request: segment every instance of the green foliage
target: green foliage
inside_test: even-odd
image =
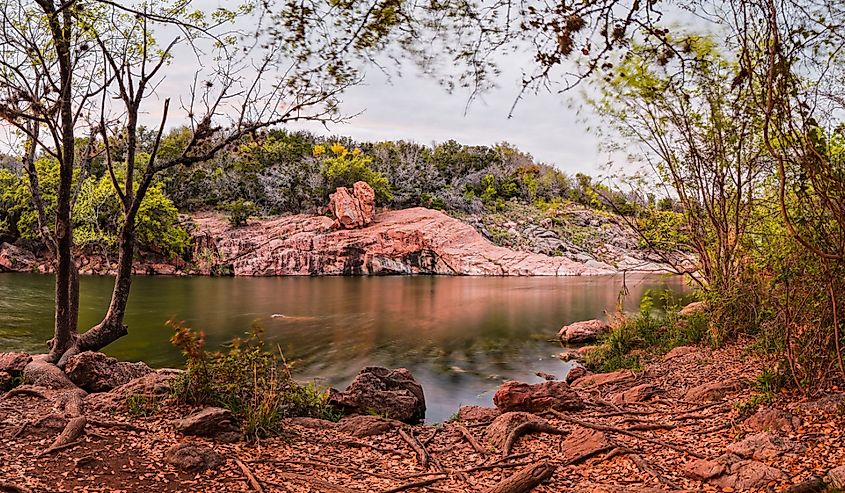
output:
[[[238,227],[246,225],[247,221],[252,215],[256,214],[258,210],[255,204],[250,201],[242,199],[236,199],[226,204],[223,208],[227,211],[229,223],[234,227]]]
[[[279,433],[281,419],[290,416],[307,416],[338,420],[341,413],[327,404],[328,393],[312,385],[301,385],[294,382],[282,355],[267,352],[260,336],[262,330],[255,324],[244,338],[235,338],[223,352],[208,352],[205,348],[205,338],[202,332],[195,331],[180,323],[168,322],[175,331],[170,341],[180,349],[186,360],[186,369],[174,385],[174,394],[183,402],[199,405],[213,405],[229,409],[239,418],[243,433],[251,439]]]
[[[322,173],[330,192],[339,187],[352,187],[355,182],[363,181],[369,184],[374,190],[377,203],[385,204],[391,201],[393,197],[390,184],[385,176],[372,168],[372,158],[363,155],[362,151],[357,148],[351,151],[338,142],[327,148],[321,145],[314,148],[315,157],[327,156],[323,160]]]
[[[637,227],[641,236],[639,243],[641,248],[653,248],[665,251],[673,251],[677,250],[688,251],[692,240],[689,235],[686,220],[683,214],[669,210],[647,209],[637,219]]]
[[[127,397],[126,402],[127,411],[130,416],[137,417],[148,417],[154,415],[159,411],[160,407],[159,399],[154,396],[143,394],[132,394]]]

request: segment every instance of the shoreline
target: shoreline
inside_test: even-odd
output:
[[[544,464],[554,472],[532,491],[644,492],[649,491],[778,491],[828,475],[832,479],[845,453],[845,393],[805,397],[792,393],[779,394],[773,404],[739,412],[748,401],[749,384],[769,362],[748,352],[746,344],[738,343],[718,350],[696,347],[650,358],[641,373],[595,374],[589,382],[573,382],[571,388],[584,403],[583,408],[556,412],[532,408],[534,417],[552,428],[520,435],[505,451],[492,428],[509,409],[466,407],[459,409],[454,419],[437,425],[407,425],[371,416],[344,418],[339,424],[311,418],[287,418],[281,438],[268,438],[252,444],[178,433],[178,420],[197,410],[187,406],[168,404],[149,417],[130,417],[125,411],[103,412],[95,402],[119,402],[93,393],[85,401],[94,430],[71,446],[39,458],[35,455],[58,431],[49,422],[33,423],[50,412],[50,401],[25,395],[0,398],[0,432],[9,446],[0,451],[4,479],[34,491],[114,491],[256,491],[253,480],[265,491],[386,491],[398,488],[421,491],[484,491],[537,464]],[[210,469],[187,472],[172,459],[173,448],[206,447],[220,458]],[[645,398],[644,385],[660,389]],[[432,481],[424,485],[407,486],[423,479]],[[426,461],[415,444],[421,444]]]

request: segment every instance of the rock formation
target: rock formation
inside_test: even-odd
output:
[[[333,228],[352,229],[364,227],[372,223],[375,213],[375,192],[366,182],[358,181],[353,186],[352,191],[345,187],[338,187],[335,193],[331,194],[328,208],[336,219]]]
[[[595,320],[579,321],[562,327],[559,333],[559,337],[562,343],[567,344],[591,342],[595,341],[602,335],[610,331],[610,326],[604,321],[593,319]]]
[[[379,367],[365,367],[355,378],[343,393],[333,390],[328,400],[329,404],[343,408],[346,414],[375,414],[384,417],[410,423],[420,422],[425,416],[426,405],[423,390],[406,368],[390,369]]]
[[[507,381],[498,389],[493,398],[493,402],[501,412],[521,411],[534,412],[541,412],[549,409],[564,410],[578,410],[584,408],[584,403],[576,392],[570,389],[568,383],[557,381],[549,381],[534,385],[513,381]]]

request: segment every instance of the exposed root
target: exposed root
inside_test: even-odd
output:
[[[0,481],[0,492],[5,493],[31,493],[31,490],[28,488],[17,484],[5,481]]]
[[[646,461],[641,455],[633,453],[634,454],[628,454],[639,469],[653,476],[664,485],[676,490],[681,488],[679,486],[658,472],[656,468]]]
[[[532,420],[521,424],[514,428],[508,436],[503,447],[503,455],[509,455],[516,441],[521,435],[529,433],[544,433],[562,435],[566,433],[564,431],[542,422]]]
[[[415,451],[419,463],[424,469],[428,468],[430,457],[424,446],[412,434],[408,434],[405,430],[399,429],[398,431],[403,440]]]
[[[78,438],[83,434],[87,419],[85,416],[77,416],[70,419],[66,427],[59,435],[49,447],[38,454],[39,457],[62,450],[77,443]]]
[[[528,466],[508,477],[496,485],[484,491],[484,493],[526,493],[532,490],[541,483],[549,479],[555,472],[556,466],[546,462],[540,462]]]
[[[427,486],[432,484],[438,481],[448,478],[448,475],[443,474],[439,476],[426,479],[403,484],[399,486],[386,490],[382,493],[396,493],[410,489],[415,488]]]
[[[18,396],[23,396],[34,397],[46,400],[49,398],[41,392],[37,390],[32,386],[28,385],[21,385],[10,390],[4,394],[3,399],[6,400]]]
[[[483,456],[487,456],[489,452],[474,438],[467,428],[460,424],[456,422],[455,426],[476,452],[477,452]]]

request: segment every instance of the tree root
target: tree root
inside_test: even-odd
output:
[[[41,457],[51,453],[59,451],[78,443],[78,438],[83,434],[87,419],[85,416],[77,416],[70,419],[65,428],[48,448],[39,453],[37,457]]]
[[[39,398],[44,400],[48,400],[48,397],[43,394],[43,393],[28,385],[22,385],[17,387],[10,390],[4,394],[3,399],[6,400],[18,396],[23,396],[34,397]]]
[[[432,484],[438,481],[448,478],[448,475],[443,474],[439,476],[407,483],[398,486],[384,491],[383,493],[396,493],[410,489],[415,488],[427,486]]]
[[[31,493],[31,490],[29,488],[10,482],[4,481],[0,481],[0,492],[5,493]]]
[[[476,452],[477,452],[483,456],[487,456],[489,453],[472,435],[466,427],[456,422],[455,426]]]
[[[706,456],[676,444],[648,437],[625,429],[612,426],[588,422],[574,418],[553,409],[548,410],[560,419],[583,427],[608,432],[626,435],[630,436],[639,440],[647,442],[674,450],[691,456],[696,458],[703,459],[707,458]]]
[[[676,484],[661,474],[649,463],[640,455],[635,453],[628,454],[629,455],[637,467],[641,470],[653,476],[664,485],[676,490],[681,488]]]
[[[526,493],[532,490],[541,483],[549,479],[554,473],[557,466],[551,464],[547,462],[539,462],[525,467],[516,473],[508,477],[496,485],[483,491],[486,493]]]
[[[429,465],[430,456],[422,443],[411,434],[408,434],[404,429],[399,429],[398,431],[403,440],[415,451],[418,461],[422,468],[427,469]]]
[[[566,433],[564,431],[544,423],[536,421],[528,421],[517,426],[511,431],[506,440],[503,449],[503,455],[509,455],[516,441],[521,435],[529,433],[544,433],[562,435]]]

